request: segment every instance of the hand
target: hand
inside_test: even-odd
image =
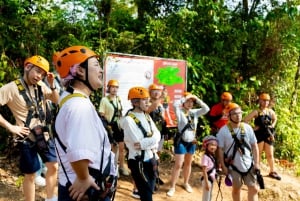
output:
[[[208,183],[205,184],[205,188],[208,192],[210,189],[210,187]]]
[[[134,142],[134,148],[138,150],[141,150],[141,146],[140,142],[136,142],[135,144]]]
[[[223,168],[222,166],[222,171],[224,175],[228,175],[229,173],[228,169],[225,165]]]
[[[30,133],[30,129],[28,127],[13,125],[8,128],[9,132],[10,132],[23,138],[26,136],[28,136]]]
[[[47,74],[47,81],[51,87],[54,86],[54,82],[55,76],[53,73],[49,72]]]
[[[99,186],[95,183],[94,179],[90,176],[87,179],[83,180],[81,180],[77,178],[76,179],[71,187],[68,189],[70,193],[70,197],[74,200],[79,201],[83,198],[87,189],[91,187],[97,189],[95,190],[100,190]]]
[[[259,163],[254,163],[254,169],[256,170],[260,170],[260,166]]]

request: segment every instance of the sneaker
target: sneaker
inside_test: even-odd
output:
[[[119,168],[120,175],[121,174],[124,176],[129,176],[129,171],[125,168]]]
[[[45,201],[58,201],[58,198],[55,196],[49,199],[46,198]]]
[[[183,184],[184,189],[188,192],[190,193],[194,192],[193,191],[192,187],[188,184]]]
[[[40,176],[36,176],[35,179],[35,184],[38,186],[45,187],[46,185],[45,177],[44,179],[43,177],[39,175]]]
[[[175,188],[170,188],[168,192],[167,191],[167,196],[172,197],[173,196],[175,192]]]
[[[138,190],[133,190],[132,194],[131,195],[133,198],[140,199],[140,196]]]

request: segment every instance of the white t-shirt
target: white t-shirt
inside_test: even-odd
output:
[[[234,140],[230,131],[227,125],[226,125],[221,128],[217,134],[218,144],[218,146],[224,150],[224,153],[227,153],[228,157],[233,155],[234,145]],[[233,160],[233,165],[241,172],[247,172],[250,167],[251,167],[253,160],[253,155],[252,157],[251,152],[248,148],[244,147],[245,154],[242,155],[239,151],[237,151]],[[245,134],[244,139],[251,148],[252,150],[252,145],[257,143],[255,135],[252,128],[249,124],[243,123],[244,127]],[[239,140],[241,139],[241,127],[237,127],[239,128],[234,128],[233,130]]]
[[[100,165],[102,156],[103,149],[104,147],[102,173],[108,163],[110,154],[111,154],[111,160],[110,175],[116,175],[116,171],[114,165],[114,155],[111,151],[111,146],[105,129],[92,103],[89,98],[79,97],[72,97],[63,104],[57,116],[55,124],[56,131],[61,141],[66,147],[66,154],[56,139],[56,144],[61,160],[70,180],[73,183],[76,178],[76,175],[69,163],[85,159],[90,161],[89,167],[96,169],[100,169]],[[68,182],[61,166],[59,167],[59,183],[63,186]],[[70,93],[64,92],[59,101]]]
[[[156,153],[158,146],[158,142],[160,141],[161,137],[160,133],[151,118],[149,119],[150,121],[151,127],[149,124],[144,113],[140,113],[132,112],[135,116],[140,121],[142,126],[148,133],[152,132],[153,135],[150,137],[144,137],[144,135],[141,130],[137,125],[133,118],[129,116],[122,118],[121,123],[121,127],[123,128],[124,132],[124,141],[129,151],[129,159],[135,159],[135,156],[140,155],[141,155],[141,150],[137,150],[134,146],[134,143],[139,142],[140,142],[142,151],[143,150],[145,150],[144,161],[147,161],[153,157],[153,153],[155,153],[155,157],[158,158],[157,154]]]

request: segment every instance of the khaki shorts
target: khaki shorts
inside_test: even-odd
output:
[[[241,175],[241,174],[236,171],[231,169],[230,172],[231,175],[233,179],[233,187],[237,188],[241,188],[243,184],[247,185],[248,186],[255,186],[256,184],[256,176],[255,171],[253,166],[252,169],[244,176]]]

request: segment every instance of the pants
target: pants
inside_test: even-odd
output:
[[[128,163],[128,167],[129,167],[132,173],[132,176],[136,185],[137,189],[138,189],[141,201],[153,201],[152,195],[155,184],[156,178],[153,169],[153,167],[150,161],[148,162],[143,162],[143,172],[141,173],[139,169],[139,163],[138,161],[133,159],[129,159]],[[144,175],[147,180],[147,181],[144,179]]]

